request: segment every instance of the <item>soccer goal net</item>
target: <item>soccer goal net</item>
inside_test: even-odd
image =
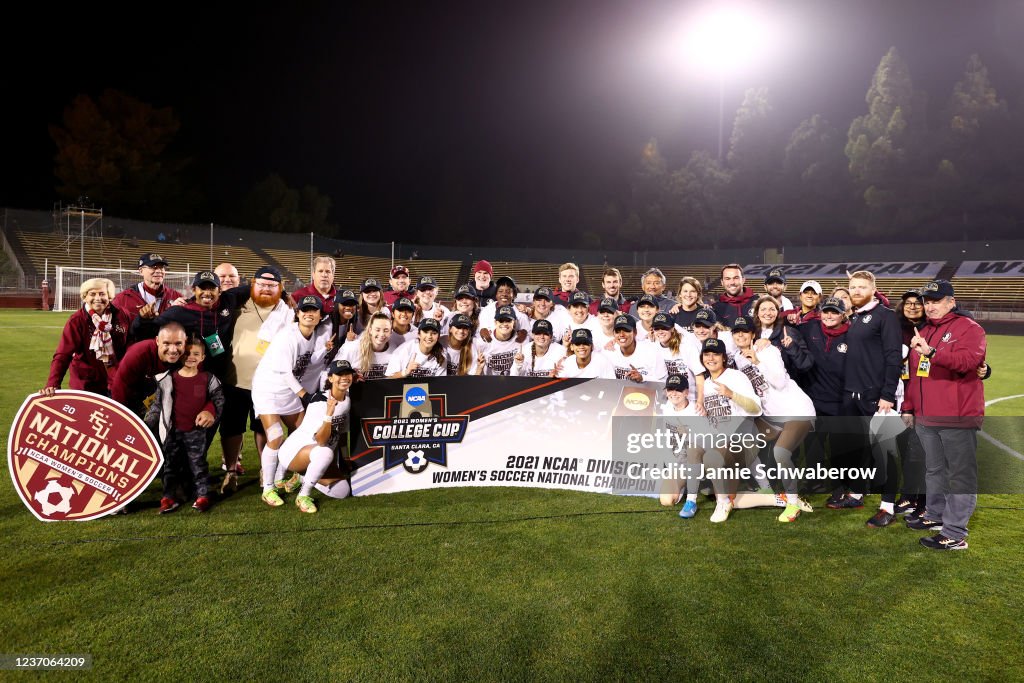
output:
[[[106,278],[113,281],[118,292],[139,283],[140,277],[138,270],[65,267],[57,266],[56,268],[53,311],[75,311],[81,304],[80,285],[90,278]],[[183,271],[166,271],[164,283],[168,286],[182,293],[191,293],[191,284],[194,273]]]

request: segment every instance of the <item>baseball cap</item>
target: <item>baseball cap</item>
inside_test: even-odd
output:
[[[366,278],[360,286],[360,293],[365,292],[371,290],[382,290],[382,286],[378,280],[374,278]]]
[[[396,301],[392,306],[392,310],[397,310],[401,309],[413,311],[415,310],[415,306],[411,300],[405,297],[399,297]]]
[[[459,313],[461,314],[455,314],[451,319],[449,323],[449,328],[459,328],[472,329],[474,328],[474,324],[472,320],[469,316]]]
[[[724,342],[716,338],[707,338],[702,344],[701,353],[713,352],[724,355],[726,354],[726,348]]]
[[[328,375],[349,374],[354,374],[355,371],[348,360],[338,359],[331,363],[328,369]]]
[[[908,290],[902,294],[901,299],[906,299],[911,297],[920,298],[922,297],[922,289],[916,288]]]
[[[424,276],[419,279],[417,284],[416,289],[420,290],[428,288],[436,288],[438,287],[436,279],[432,277],[428,276]]]
[[[590,302],[590,297],[585,291],[577,290],[570,295],[568,302],[569,305],[582,305],[589,306]]]
[[[272,266],[265,265],[257,269],[254,275],[254,279],[272,280],[279,283],[282,283],[282,275],[278,269]]]
[[[200,287],[204,284],[210,284],[216,287],[220,288],[220,279],[213,271],[201,271],[196,274],[191,285],[194,287]]]
[[[486,260],[480,259],[474,266],[472,271],[475,275],[475,273],[481,271],[485,271],[493,276],[493,268],[491,264]]]
[[[663,312],[659,312],[652,318],[652,329],[673,329],[675,324],[674,317]]]
[[[358,303],[358,299],[354,292],[348,288],[344,290],[337,290],[335,298],[335,303],[341,305],[355,305]]]
[[[942,279],[937,279],[927,284],[922,291],[922,297],[929,299],[941,299],[948,296],[950,297],[954,296],[954,289],[952,285],[948,280]]]
[[[615,314],[619,313],[619,308],[617,302],[613,299],[609,297],[604,297],[601,301],[598,307],[598,312],[607,312]]]
[[[157,253],[146,253],[141,255],[138,261],[138,267],[153,267],[157,265],[164,265],[165,267],[169,265],[168,261],[164,257]]]
[[[693,325],[701,325],[707,327],[714,327],[718,321],[717,316],[714,310],[710,308],[702,308],[697,311],[694,317]]]
[[[809,288],[816,292],[818,295],[822,295],[822,288],[819,282],[815,280],[809,280],[804,282],[801,286],[799,291],[802,292]]]
[[[636,328],[635,320],[631,316],[624,314],[615,317],[613,330],[626,329],[634,332]]]
[[[647,294],[643,294],[637,299],[636,304],[638,308],[642,305],[652,306],[657,308],[658,304],[656,300],[653,295]]]
[[[749,319],[743,316],[739,316],[735,318],[731,330],[733,331],[731,332],[742,331],[754,332],[754,327],[753,322]]]
[[[508,305],[497,307],[494,318],[496,320],[515,320],[516,318],[515,311],[512,306]]]
[[[475,300],[479,298],[478,297],[474,288],[467,284],[459,286],[456,292],[455,298],[471,298]]]
[[[534,322],[532,329],[532,334],[542,334],[553,335],[553,328],[550,321],[541,319]]]
[[[836,297],[827,297],[820,307],[822,311],[829,310],[833,310],[839,313],[845,313],[845,304],[843,300]]]
[[[440,333],[440,324],[438,320],[434,318],[423,318],[418,325],[418,330],[427,330],[436,332]]]
[[[679,374],[671,374],[667,376],[665,388],[666,390],[687,391],[689,387],[687,378],[683,375]]]
[[[496,279],[495,286],[496,288],[503,285],[507,285],[511,287],[515,293],[518,293],[518,287],[516,283],[512,277],[508,276],[502,276]]]
[[[320,298],[314,295],[307,295],[302,298],[299,303],[298,308],[299,311],[310,309],[315,309],[319,311],[323,310],[322,302]]]
[[[783,270],[778,268],[774,268],[767,273],[764,279],[764,284],[768,284],[773,281],[777,281],[786,284],[786,278]]]
[[[586,328],[577,328],[572,332],[571,339],[571,344],[593,345],[593,340],[591,331]]]
[[[409,275],[409,270],[403,265],[396,265],[391,269],[390,274],[391,278],[395,278],[403,274],[407,276]]]
[[[550,300],[548,301],[553,301],[553,293],[550,287],[543,286],[537,288],[533,294],[533,298],[536,299],[540,298]]]

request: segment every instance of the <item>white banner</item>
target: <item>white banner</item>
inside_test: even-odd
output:
[[[824,278],[846,278],[847,274],[860,270],[872,272],[878,278],[923,278],[934,279],[945,264],[945,261],[927,261],[925,262],[853,262],[774,264],[753,264],[744,266],[744,274],[747,279],[758,277],[762,278],[771,270],[777,268],[782,269],[788,279],[801,278],[807,279]]]
[[[1024,261],[1018,260],[1016,261],[964,261],[956,272],[955,277],[970,277],[983,278],[1006,277],[1024,277]]]

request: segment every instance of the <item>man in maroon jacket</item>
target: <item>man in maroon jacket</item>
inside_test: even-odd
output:
[[[141,416],[145,414],[145,400],[156,391],[155,375],[177,365],[184,351],[186,333],[184,328],[180,323],[170,322],[161,327],[155,339],[141,341],[131,346],[120,363],[112,385],[112,398]]]
[[[335,278],[336,262],[334,258],[326,256],[319,256],[314,261],[310,285],[298,289],[292,293],[293,302],[300,302],[304,296],[317,296],[320,300],[324,310],[333,310],[335,297],[337,292],[334,282]]]
[[[724,292],[713,306],[719,320],[729,328],[738,316],[753,317],[750,308],[754,302],[755,296],[753,290],[745,285],[745,280],[741,265],[734,263],[723,266],[721,273],[721,280]]]
[[[935,535],[921,539],[921,544],[936,550],[967,550],[967,524],[976,506],[977,494],[977,432],[983,420],[985,406],[982,382],[977,370],[985,362],[986,337],[983,329],[973,319],[954,313],[956,303],[952,284],[945,280],[936,280],[925,286],[923,293],[927,323],[915,329],[908,360],[909,380],[901,410],[906,425],[915,428],[926,454],[926,512],[907,521],[907,526],[914,529],[936,531]]]
[[[166,270],[169,264],[159,253],[145,253],[138,259],[138,269],[142,278],[141,282],[120,292],[113,300],[113,305],[128,317],[129,323],[138,316],[148,319],[154,318],[171,306],[183,296],[179,292],[164,284]]]

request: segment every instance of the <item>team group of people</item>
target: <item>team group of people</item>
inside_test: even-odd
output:
[[[817,281],[802,283],[796,305],[787,298],[785,270],[769,271],[762,292],[753,292],[737,263],[722,267],[722,294],[712,301],[697,278],[683,277],[673,298],[663,272],[653,267],[642,276],[640,297],[624,298],[620,271],[606,267],[598,297],[579,290],[579,267],[569,262],[559,268],[557,288],[540,287],[524,298],[512,275],[497,276],[485,259],[473,265],[472,280],[455,290],[451,309],[438,300],[438,282],[427,274],[414,280],[405,265],[392,267],[387,283],[370,276],[351,289],[336,287],[334,258],[316,258],[310,284],[288,295],[279,270],[261,266],[246,285],[229,262],[194,276],[191,292],[179,293],[164,283],[168,261],[151,252],[138,259],[141,282],[115,295],[113,282],[96,278],[81,284],[82,306],[67,321],[43,394],[55,392],[70,369],[70,388],[107,394],[146,418],[166,453],[160,513],[172,512],[189,496],[198,511],[208,510],[212,500],[206,454],[217,430],[223,449],[221,494],[238,487],[243,436],[251,425],[260,457],[262,502],[278,508],[292,492],[301,512],[317,512],[313,489],[335,499],[349,495],[348,439],[352,383],[386,378],[479,375],[617,379],[623,382],[664,384],[664,416],[703,419],[712,430],[728,430],[748,417],[773,443],[760,457],[790,469],[802,446],[806,465],[823,462],[850,467],[873,461],[882,473],[875,479],[832,482],[829,508],[861,508],[872,484],[882,490],[882,503],[867,525],[882,528],[904,513],[909,527],[934,532],[921,542],[936,549],[966,549],[967,522],[973,510],[974,438],[984,409],[981,382],[987,374],[984,331],[956,306],[951,285],[942,279],[903,295],[895,311],[877,290],[871,272],[851,273],[849,285],[825,295]],[[800,495],[801,481],[754,482],[763,491],[747,495],[713,481],[716,504],[710,521],[723,522],[734,508],[770,502],[783,508],[779,521],[791,522],[812,508]],[[662,494],[663,503],[682,504],[681,517],[697,515],[700,481],[686,481]],[[736,463],[731,454],[690,449],[685,457],[710,467]],[[872,418],[902,415],[900,433],[880,435]]]

